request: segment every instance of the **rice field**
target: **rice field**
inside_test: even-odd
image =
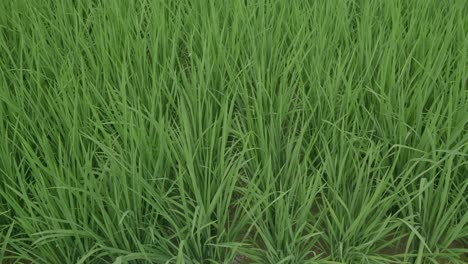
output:
[[[69,0],[0,0],[0,263],[112,263],[242,264],[253,263],[291,264],[318,263],[468,263],[468,2],[464,0],[338,0],[320,1],[280,0]]]

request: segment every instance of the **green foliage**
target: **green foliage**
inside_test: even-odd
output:
[[[0,263],[201,263],[421,263],[466,263],[468,251],[468,2],[464,0],[370,1],[366,0],[297,1],[275,0],[244,1],[238,0],[128,0],[104,1],[0,0]]]

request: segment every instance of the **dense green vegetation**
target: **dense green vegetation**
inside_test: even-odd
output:
[[[268,0],[249,1],[233,0],[124,0],[106,1],[0,0],[0,263],[374,263],[466,263],[468,248],[468,1],[464,0],[395,0],[381,1],[357,0],[306,1]]]

